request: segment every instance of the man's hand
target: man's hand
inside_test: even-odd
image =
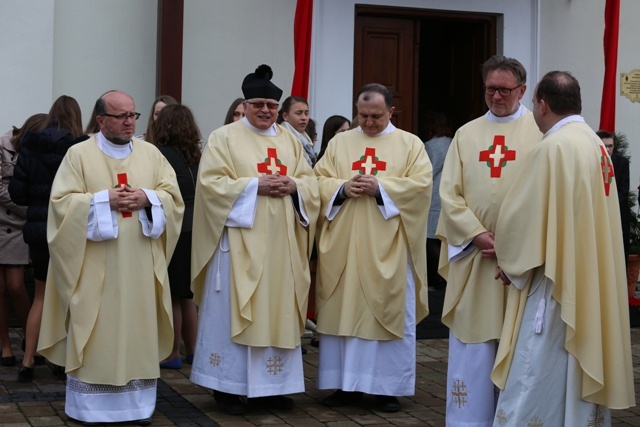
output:
[[[345,195],[350,198],[358,198],[364,195],[375,197],[378,191],[378,187],[379,185],[377,179],[372,175],[356,175],[344,184],[344,191]]]
[[[507,286],[511,284],[511,282],[508,278],[500,268],[498,268],[497,274],[494,276],[495,280],[499,280],[498,279],[502,280],[504,286]]]
[[[109,200],[111,209],[120,211],[121,212],[131,212],[150,206],[151,204],[147,197],[145,192],[140,189],[134,189],[123,184],[117,188],[109,190]]]
[[[296,182],[287,176],[275,175],[264,175],[258,178],[258,195],[273,197],[278,197],[282,198],[295,192],[297,189]]]
[[[472,241],[474,245],[480,249],[482,257],[487,258],[496,258],[495,249],[494,250],[495,240],[495,235],[491,232],[484,232],[474,237]]]

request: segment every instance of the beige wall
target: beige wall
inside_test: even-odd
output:
[[[264,63],[270,65],[274,72],[273,82],[283,90],[283,99],[290,94],[294,68],[293,43],[293,25],[296,0],[186,0],[184,13],[183,96],[182,102],[193,110],[205,140],[211,131],[222,125],[228,107],[235,98],[242,97],[241,86],[244,77],[255,70],[257,66]]]

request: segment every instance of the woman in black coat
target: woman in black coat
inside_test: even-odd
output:
[[[33,377],[33,368],[36,358],[36,350],[40,329],[49,256],[46,232],[48,207],[52,183],[59,166],[69,147],[87,138],[82,132],[81,111],[75,98],[63,95],[54,102],[47,118],[48,126],[39,132],[27,134],[23,139],[20,153],[9,188],[11,199],[15,204],[27,206],[26,224],[23,229],[24,240],[29,246],[29,253],[34,273],[35,289],[33,304],[29,312],[25,334],[25,351],[23,360],[18,372],[18,381],[25,382]]]
[[[180,237],[168,268],[171,291],[174,326],[174,343],[172,353],[159,365],[163,368],[178,369],[182,366],[179,350],[181,336],[184,341],[187,355],[187,361],[191,363],[195,349],[197,330],[197,312],[190,286],[191,282],[190,273],[192,227],[196,180],[201,153],[199,146],[201,140],[201,136],[192,113],[186,106],[176,104],[164,106],[154,124],[155,143],[174,169],[185,206],[185,210]]]

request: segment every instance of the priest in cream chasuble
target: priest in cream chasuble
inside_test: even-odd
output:
[[[447,281],[442,317],[442,322],[450,328],[447,385],[447,424],[452,427],[487,427],[491,425],[495,409],[494,386],[490,379],[498,339],[502,329],[505,301],[507,290],[495,278],[497,267],[493,246],[497,216],[504,197],[524,160],[542,136],[536,125],[531,112],[519,103],[526,90],[526,71],[520,62],[512,58],[496,56],[486,61],[483,70],[485,85],[485,100],[489,109],[487,113],[461,127],[454,136],[442,170],[440,191],[442,210],[436,234],[444,243],[441,248],[439,272]]]
[[[415,325],[428,314],[427,298],[425,241],[432,180],[431,164],[419,138],[394,127],[389,120],[393,110],[385,95],[389,90],[383,86],[372,84],[364,87],[357,99],[361,128],[337,134],[330,142],[325,154],[315,167],[322,201],[317,240],[318,260],[316,301],[318,313],[317,329],[321,333],[318,384],[320,388],[336,388],[343,392],[361,392],[390,396],[413,395],[415,382]]]
[[[67,380],[65,411],[71,418],[88,422],[119,422],[150,418],[153,413],[156,397],[156,379],[160,376],[159,362],[171,352],[173,337],[171,301],[167,267],[178,239],[184,207],[174,171],[161,153],[152,145],[142,140],[132,139],[136,115],[133,100],[122,92],[109,92],[98,101],[96,108],[101,131],[89,139],[72,147],[65,156],[53,183],[49,208],[47,232],[51,256],[42,319],[38,351],[50,361],[66,368]]]
[[[244,79],[243,88],[247,117],[218,129],[211,134],[203,153],[198,176],[194,209],[192,272],[195,298],[200,307],[198,339],[191,376],[193,382],[214,389],[216,399],[225,412],[239,414],[244,410],[238,396],[259,397],[278,396],[277,406],[286,410],[289,400],[279,395],[305,391],[300,344],[305,324],[310,278],[309,263],[319,206],[317,181],[305,158],[303,148],[291,133],[275,123],[279,98],[282,92],[266,78],[260,77],[257,71]]]
[[[635,405],[625,268],[616,185],[610,159],[602,142],[579,114],[581,110],[580,88],[576,79],[567,72],[550,72],[541,80],[534,95],[534,117],[545,137],[530,154],[505,198],[496,226],[496,252],[504,281],[511,284],[505,319],[492,378],[501,389],[494,426],[542,425],[547,426],[611,426],[610,410],[627,408]]]

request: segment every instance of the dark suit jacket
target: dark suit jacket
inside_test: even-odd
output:
[[[629,160],[626,158],[614,153],[611,157],[614,170],[618,194],[620,211],[625,255],[625,261],[628,254],[629,248],[630,218],[630,210],[628,201],[630,181],[629,174]]]

